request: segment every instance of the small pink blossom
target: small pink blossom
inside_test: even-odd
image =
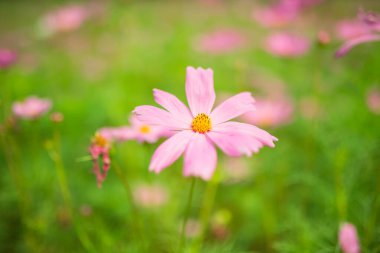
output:
[[[309,51],[310,47],[310,41],[303,37],[287,33],[275,33],[267,38],[265,46],[266,50],[273,55],[284,57],[296,57],[301,56],[305,54]]]
[[[118,142],[122,142],[128,140],[132,138],[132,134],[130,128],[127,126],[122,126],[120,127],[105,127],[98,130],[98,133],[104,137],[106,139],[111,142],[117,141]]]
[[[358,15],[358,19],[363,23],[367,25],[373,32],[380,32],[380,15],[376,13],[372,12],[367,12],[361,9],[359,9]]]
[[[322,30],[318,32],[317,36],[318,42],[322,45],[326,45],[330,43],[331,42],[331,38],[329,33],[326,31]]]
[[[0,69],[4,69],[10,67],[17,59],[17,54],[11,50],[3,48],[0,48]]]
[[[131,128],[131,138],[136,140],[140,142],[144,142],[153,143],[157,142],[161,137],[170,137],[174,133],[165,128],[157,126],[149,125],[140,121],[136,116],[137,115],[132,115],[130,119]],[[159,99],[161,98],[156,98]]]
[[[266,27],[278,27],[283,26],[290,22],[294,20],[299,16],[300,12],[306,8],[321,2],[320,0],[281,0],[277,3],[268,7],[262,7],[254,10],[252,15],[254,19],[262,25]]]
[[[337,34],[340,39],[347,40],[355,38],[359,36],[364,35],[370,33],[370,28],[364,23],[358,20],[345,20],[341,21],[337,24],[336,29]]]
[[[256,109],[255,111],[249,112],[243,115],[242,118],[243,120],[252,124],[257,125],[263,127],[274,126],[278,126],[289,123],[291,121],[293,112],[293,104],[286,98],[274,98],[270,99],[256,99],[256,104],[255,102]]]
[[[63,121],[64,119],[64,115],[60,112],[53,112],[50,117],[50,120],[55,123],[59,123]]]
[[[110,166],[111,162],[109,153],[111,148],[111,144],[109,140],[97,132],[92,140],[91,144],[89,148],[89,152],[92,158],[93,162],[93,171],[96,176],[97,184],[98,188],[101,188],[102,184],[105,179],[110,168]]]
[[[344,34],[345,36],[340,36],[345,39],[345,43],[339,48],[335,55],[337,58],[341,57],[345,55],[353,48],[358,45],[365,43],[371,42],[380,41],[380,16],[374,13],[370,12],[364,12],[363,10],[359,10],[358,16],[358,20],[352,21],[352,25],[350,26],[347,25],[346,29],[347,29],[346,33],[351,32],[351,34]],[[341,30],[337,30],[342,34],[342,27]]]
[[[208,181],[213,175],[217,162],[217,154],[215,145],[228,155],[233,156],[250,155],[257,152],[265,145],[272,147],[277,139],[265,131],[250,124],[235,122],[230,120],[254,109],[254,100],[249,92],[240,93],[228,99],[212,110],[215,100],[213,73],[212,69],[207,69],[188,67],[186,78],[186,93],[190,110],[178,98],[171,94],[154,88],[154,97],[156,102],[167,110],[147,105],[135,107],[134,112],[141,121],[147,124],[160,126],[173,130],[175,134],[159,146],[153,156],[149,167],[150,171],[158,173],[173,163],[184,153],[184,176],[196,176]]]
[[[33,96],[29,97],[23,101],[19,102],[15,102],[12,107],[14,115],[19,118],[28,119],[35,119],[41,116],[51,109],[52,103],[49,99],[44,99]]]
[[[88,13],[85,7],[78,5],[69,5],[56,10],[49,13],[43,18],[42,23],[42,28],[47,35],[62,32],[66,32],[74,30],[80,27],[87,18],[88,17]]]
[[[146,208],[151,208],[163,206],[166,203],[168,199],[168,195],[167,191],[164,187],[157,185],[141,185],[135,188],[133,192],[134,201],[139,205]]]
[[[360,253],[360,248],[359,241],[356,229],[354,225],[349,223],[345,223],[341,225],[339,233],[339,243],[341,248],[344,253]]]
[[[296,18],[297,16],[297,12],[295,11],[288,11],[283,8],[280,8],[276,6],[274,7],[259,8],[254,10],[252,15],[254,19],[262,25],[266,27],[280,27],[285,25]]]
[[[199,51],[215,54],[227,53],[243,47],[246,43],[246,37],[238,31],[230,29],[223,29],[225,30],[220,30],[212,32],[203,36],[196,42],[196,46]]]
[[[114,141],[122,142],[128,140],[134,139],[140,142],[154,143],[158,141],[162,137],[170,137],[173,133],[165,128],[146,124],[138,120],[138,118],[133,114],[130,119],[130,126],[114,127],[101,128],[98,132],[107,139]]]
[[[367,94],[367,105],[370,110],[374,113],[376,114],[380,114],[380,90],[376,88],[373,88],[369,90]]]
[[[347,41],[343,44],[335,54],[335,55],[337,58],[341,57],[345,55],[354,47],[361,44],[370,42],[379,41],[380,41],[380,33],[379,35],[375,34],[366,34]]]

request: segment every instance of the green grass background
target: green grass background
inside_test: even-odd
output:
[[[219,6],[206,6],[196,1],[100,1],[104,9],[101,15],[88,21],[79,30],[46,38],[38,37],[37,20],[49,10],[71,3],[64,1],[17,1],[0,1],[0,46],[17,49],[20,56],[19,63],[7,70],[0,71],[1,123],[11,114],[11,102],[33,95],[52,98],[53,110],[64,113],[64,122],[52,124],[47,116],[35,121],[20,121],[15,129],[2,134],[0,161],[0,252],[175,252],[178,244],[178,230],[183,218],[190,180],[181,176],[182,164],[181,159],[158,175],[148,173],[149,158],[158,144],[149,146],[130,141],[116,146],[112,151],[113,165],[119,163],[124,178],[132,188],[141,183],[158,183],[169,188],[169,202],[162,207],[153,209],[138,208],[134,215],[122,182],[112,166],[101,190],[97,188],[90,161],[78,162],[79,158],[86,156],[90,138],[99,127],[127,125],[130,113],[136,105],[153,104],[152,88],[158,88],[171,92],[184,100],[185,66],[211,67],[214,71],[216,94],[252,91],[254,96],[259,93],[252,85],[262,76],[283,80],[295,106],[295,115],[290,125],[265,129],[280,139],[275,149],[266,148],[247,160],[253,172],[251,176],[242,182],[234,184],[219,183],[211,215],[230,216],[225,225],[230,235],[222,240],[215,237],[208,226],[201,252],[311,252],[339,252],[337,234],[341,222],[348,221],[357,225],[362,252],[380,253],[380,117],[367,109],[365,97],[369,87],[380,85],[380,43],[360,46],[338,61],[332,57],[341,42],[334,40],[327,47],[314,43],[308,55],[295,59],[281,59],[270,55],[261,48],[262,41],[271,31],[259,26],[249,17],[257,1],[223,1]],[[333,24],[342,18],[355,18],[359,1],[328,1],[305,12],[301,19],[285,29],[303,34],[314,40],[320,28],[333,32]],[[220,28],[237,28],[250,39],[247,46],[232,53],[213,55],[195,51],[193,45],[197,37]],[[207,189],[214,186],[198,180],[189,216],[197,220],[204,201],[209,204]],[[300,114],[303,98],[311,98],[318,102],[323,116],[307,120]],[[380,11],[378,1],[360,1],[360,5],[370,10]],[[223,178],[225,163],[220,152],[217,177]],[[83,216],[80,211],[82,205],[91,206],[91,216]],[[193,243],[191,239],[186,243],[189,253]]]

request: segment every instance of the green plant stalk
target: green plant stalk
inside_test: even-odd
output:
[[[346,220],[347,207],[347,203],[346,194],[344,189],[343,176],[344,168],[346,163],[347,157],[347,152],[344,150],[338,150],[336,155],[335,166],[335,179],[336,197],[337,209],[340,222]]]
[[[7,141],[7,137],[5,136],[6,132],[1,134],[1,139],[3,146],[5,158],[11,179],[17,193],[21,212],[22,218],[24,221],[23,216],[27,215],[27,211],[29,204],[29,200],[27,192],[24,188],[25,188],[23,183],[23,177],[15,164],[14,160],[12,156],[17,153],[16,152],[16,148],[15,148],[13,143],[8,136],[9,140],[10,141]]]
[[[134,227],[137,232],[137,240],[142,243],[143,248],[146,248],[145,239],[143,235],[143,231],[142,230],[140,221],[137,208],[134,202],[132,193],[131,188],[122,170],[116,161],[113,166],[113,168],[117,176],[122,184],[127,196],[127,200],[131,208],[133,217],[132,218],[132,222]]]
[[[76,218],[72,210],[71,194],[68,187],[64,165],[61,155],[60,148],[60,136],[58,130],[54,134],[53,142],[47,143],[46,148],[51,159],[53,160],[55,167],[59,185],[65,207],[69,214],[70,218],[73,221],[75,230],[82,245],[86,250],[88,252],[95,252],[95,249],[91,242]]]
[[[189,217],[190,209],[193,197],[196,180],[195,176],[191,179],[191,183],[189,193],[185,210],[185,214],[184,219],[183,221],[180,235],[178,253],[184,252],[183,251],[183,249],[185,245],[186,227],[187,221]]]
[[[368,248],[369,244],[373,237],[373,234],[376,224],[377,217],[380,204],[380,184],[378,183],[377,182],[374,197],[375,195],[374,203],[374,207],[371,209],[373,210],[368,220],[366,232],[366,234],[363,240],[363,244],[364,248]],[[379,251],[375,251],[373,252],[377,252]]]
[[[210,219],[211,214],[214,204],[217,191],[220,180],[219,175],[220,174],[216,173],[212,180],[208,182],[205,194],[202,203],[202,207],[199,215],[201,223],[201,229],[199,235],[196,239],[193,245],[191,252],[199,252],[202,246],[205,236]]]

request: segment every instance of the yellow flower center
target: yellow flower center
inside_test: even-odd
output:
[[[108,140],[101,135],[100,133],[96,133],[94,138],[93,141],[95,144],[101,147],[106,147],[108,144]]]
[[[191,127],[194,132],[198,132],[203,134],[210,131],[212,127],[212,125],[210,117],[203,113],[202,113],[200,114],[199,114],[194,118],[192,122]]]
[[[151,128],[149,126],[145,125],[144,125],[140,127],[140,132],[144,134],[147,134],[151,132]]]

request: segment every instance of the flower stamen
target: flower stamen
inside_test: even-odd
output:
[[[212,125],[210,117],[203,113],[200,113],[194,118],[192,122],[191,127],[194,132],[202,133],[203,134],[210,131],[212,127]]]
[[[151,128],[148,126],[146,125],[144,125],[139,128],[141,129],[139,129],[142,134],[147,134],[151,132]]]

